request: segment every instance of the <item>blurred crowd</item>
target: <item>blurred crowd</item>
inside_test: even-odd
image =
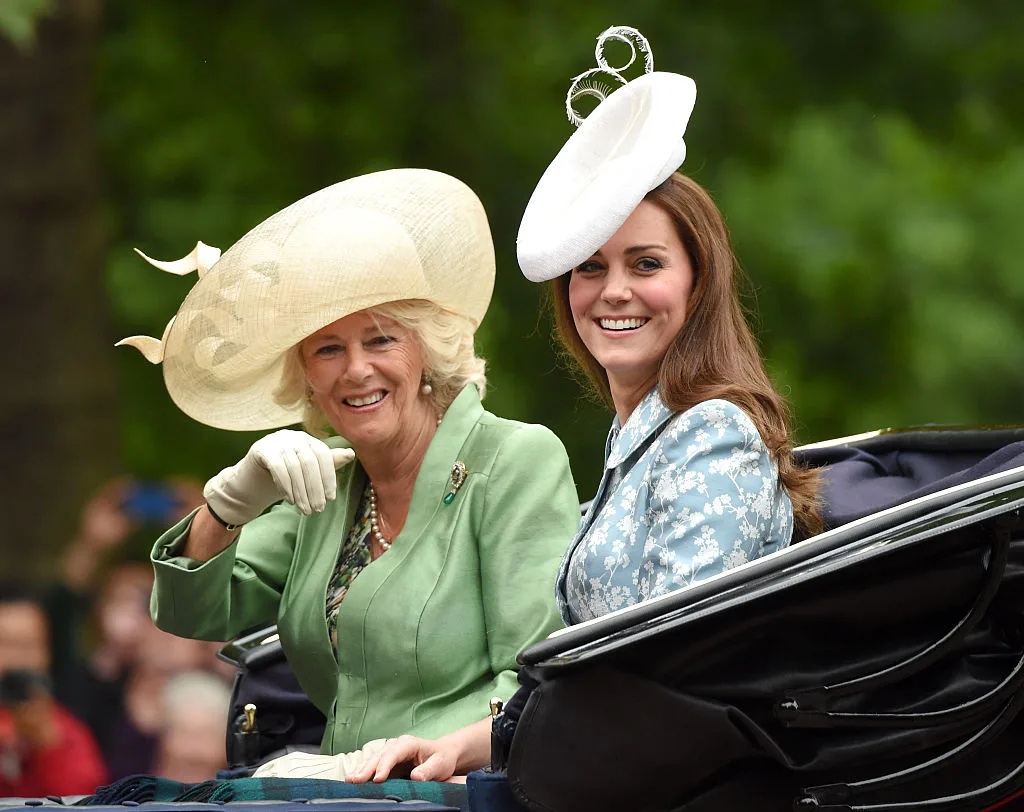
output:
[[[40,590],[12,582],[0,584],[0,797],[90,794],[98,786],[129,775],[148,773],[187,783],[211,779],[225,764],[225,734],[233,669],[215,657],[219,644],[178,638],[156,628],[149,617],[149,600],[153,579],[147,551],[158,534],[203,502],[201,488],[194,481],[145,482],[123,479],[106,484],[84,507],[76,536],[68,543],[53,582]]]

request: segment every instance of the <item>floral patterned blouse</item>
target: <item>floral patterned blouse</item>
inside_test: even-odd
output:
[[[684,412],[670,412],[655,387],[639,404],[621,429],[615,417],[606,444],[604,473],[595,498],[561,564],[556,587],[559,609],[565,623],[578,623],[697,582],[789,545],[794,516],[790,499],[779,480],[776,466],[751,419],[733,403],[719,399],[703,402]]]
[[[342,547],[337,566],[327,588],[326,613],[330,638],[336,651],[338,646],[337,629],[337,616],[343,599],[351,583],[361,571],[371,562],[370,541],[369,485],[363,491],[359,506],[355,514],[355,519]]]

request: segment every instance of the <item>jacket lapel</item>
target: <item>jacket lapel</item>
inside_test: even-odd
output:
[[[630,458],[637,450],[646,445],[648,440],[658,432],[662,425],[670,419],[673,414],[661,399],[657,386],[643,398],[612,442],[611,438],[607,448],[605,466],[606,470],[617,468]],[[617,417],[612,430],[614,434],[618,422]]]
[[[300,517],[293,564],[279,614],[278,624],[287,623],[294,640],[294,651],[285,652],[296,669],[302,672],[302,683],[316,705],[327,714],[337,692],[338,665],[334,649],[330,641],[326,618],[326,596],[328,584],[336,566],[342,545],[351,526],[365,482],[365,475],[358,464],[353,463],[338,471],[338,494],[349,496],[329,504],[320,516]],[[337,446],[345,444],[334,439],[329,445]],[[302,574],[301,578],[293,579],[292,574]]]

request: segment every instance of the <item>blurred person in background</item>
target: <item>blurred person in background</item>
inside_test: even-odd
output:
[[[69,707],[90,726],[106,755],[112,726],[124,715],[123,697],[130,675],[137,662],[144,638],[154,627],[148,613],[148,605],[153,579],[152,569],[140,563],[125,562],[113,569],[101,588],[92,613],[95,629],[95,641],[86,656],[74,662],[73,680],[64,689],[68,696]]]
[[[182,670],[215,666],[214,653],[204,646],[157,631],[148,613],[153,580],[152,568],[144,558],[149,544],[145,540],[153,527],[176,521],[203,501],[199,484],[186,478],[152,481],[122,476],[103,485],[83,508],[77,534],[66,547],[60,561],[59,577],[45,593],[52,638],[54,694],[68,709],[89,726],[114,779],[147,770],[153,758],[159,725],[160,697],[165,680]]]
[[[102,721],[103,713],[120,696],[142,634],[152,623],[148,616],[148,604],[152,583],[152,569],[146,560],[150,528],[161,527],[184,516],[203,501],[200,484],[186,478],[163,481],[148,481],[124,477],[108,482],[84,505],[77,534],[67,545],[60,560],[59,576],[46,592],[46,606],[51,632],[55,696],[85,719]]]
[[[225,767],[225,731],[227,727],[230,690],[222,680],[207,672],[192,671],[179,674],[166,683],[162,696],[162,717],[155,761],[149,771],[161,777],[185,783],[196,783],[215,778],[217,771]]]
[[[109,717],[103,726],[102,746],[112,781],[133,774],[150,772],[157,754],[167,718],[164,706],[167,687],[181,675],[203,673],[227,691],[227,682],[219,675],[211,673],[213,658],[209,646],[204,642],[176,636],[160,630],[149,621],[140,638],[134,663],[126,678],[123,695],[117,705],[108,709]],[[224,757],[226,718],[221,724],[219,735],[220,754]]]
[[[89,794],[107,780],[107,772],[98,747],[88,728],[53,698],[50,689],[49,670],[51,659],[50,641],[46,615],[40,601],[30,593],[13,585],[0,586],[0,797]]]

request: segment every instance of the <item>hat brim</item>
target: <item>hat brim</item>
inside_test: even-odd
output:
[[[604,99],[574,132],[541,177],[524,212],[517,239],[517,254],[522,273],[534,283],[554,279],[589,258],[614,235],[648,193],[665,180],[681,165],[687,153],[683,136],[696,99],[696,86],[691,78],[668,72],[651,72],[628,83]]]
[[[483,207],[471,189],[453,177],[429,170],[401,169],[361,176],[321,190],[280,211],[245,235],[200,279],[186,297],[165,336],[163,366],[165,385],[176,405],[193,418],[213,427],[235,430],[262,430],[295,424],[303,418],[302,404],[283,406],[275,402],[274,393],[280,387],[287,353],[311,333],[348,315],[394,301],[422,298],[469,319],[475,328],[481,322],[492,296],[495,264],[490,233]]]

